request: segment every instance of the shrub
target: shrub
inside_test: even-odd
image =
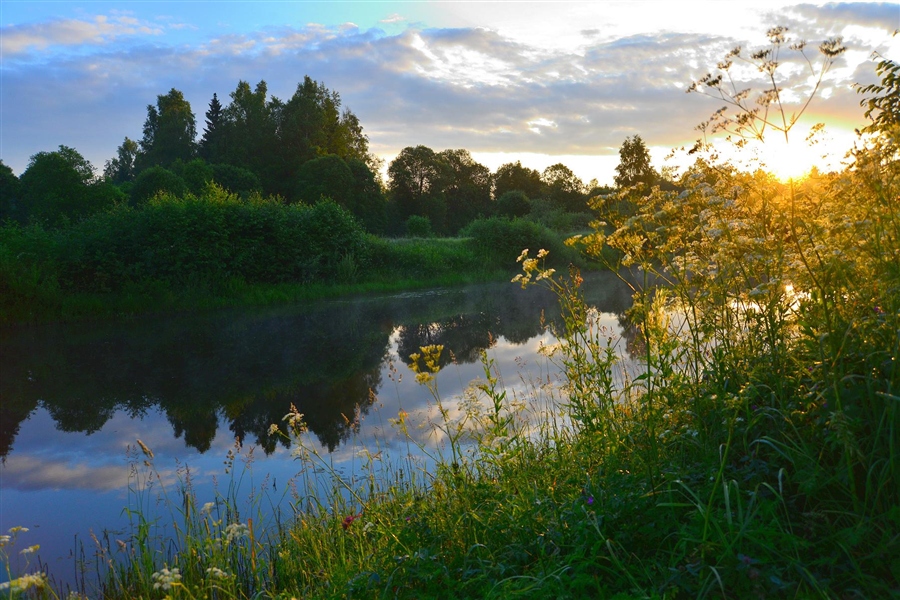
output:
[[[497,266],[514,268],[516,259],[524,248],[530,248],[535,252],[540,249],[547,249],[554,264],[564,266],[570,263],[582,264],[577,252],[566,246],[558,235],[549,229],[529,220],[494,217],[473,221],[459,233],[463,236],[472,238],[472,243],[483,256]]]
[[[416,215],[412,215],[405,222],[406,233],[408,237],[431,237],[433,234],[431,220],[427,217]]]

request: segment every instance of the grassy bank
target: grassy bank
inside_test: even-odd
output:
[[[520,247],[549,247],[558,250],[559,262],[582,262],[577,252],[564,246],[560,235],[530,221],[492,218],[475,222],[461,238],[387,239],[365,234],[351,215],[329,201],[310,206],[281,204],[278,200],[242,200],[212,185],[202,197],[158,197],[142,208],[120,207],[73,224],[52,228],[5,223],[0,230],[0,324],[39,321],[66,320],[166,311],[197,310],[227,306],[254,306],[355,294],[404,290],[502,279],[509,276]]]

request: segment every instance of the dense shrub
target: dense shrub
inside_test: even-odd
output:
[[[496,266],[514,267],[516,259],[524,248],[528,248],[535,252],[540,249],[547,249],[554,264],[564,266],[570,263],[580,264],[581,260],[577,252],[566,246],[557,234],[544,226],[529,220],[494,217],[473,221],[460,232],[462,236],[473,238],[472,242],[479,252],[492,260]]]
[[[120,288],[126,282],[153,280],[178,285],[202,283],[214,284],[236,278],[249,282],[307,281],[331,278],[335,267],[345,255],[352,254],[358,262],[367,256],[364,232],[350,214],[329,201],[312,206],[286,206],[276,201],[259,199],[249,204],[213,185],[201,198],[159,195],[142,208],[124,208],[99,215],[72,228],[66,234],[58,257],[61,283],[68,288],[86,291],[102,291]]]
[[[416,215],[412,215],[405,221],[405,227],[407,236],[412,237],[429,237],[433,235],[432,224],[429,217]]]
[[[187,190],[187,186],[184,180],[173,172],[163,167],[155,166],[144,170],[137,176],[131,189],[130,201],[133,206],[140,206],[148,201],[157,194],[164,193],[173,196],[182,196]]]

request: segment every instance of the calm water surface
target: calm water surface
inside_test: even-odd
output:
[[[239,438],[243,457],[252,450],[253,464],[241,486],[247,493],[264,482],[275,498],[282,497],[299,468],[282,439],[268,434],[269,425],[280,422],[292,403],[304,414],[315,443],[336,467],[346,471],[359,467],[359,446],[403,454],[410,448],[388,422],[402,409],[422,421],[434,412],[428,391],[416,384],[408,356],[426,344],[444,344],[444,368],[436,377],[442,396],[452,404],[470,382],[484,374],[479,355],[488,349],[509,388],[530,377],[553,377],[557,371],[537,350],[555,339],[540,322],[558,319],[555,298],[542,289],[523,290],[509,283],[261,309],[230,310],[201,315],[144,318],[115,322],[70,324],[0,330],[0,529],[28,526],[14,551],[40,543],[39,555],[57,581],[74,582],[76,541],[108,530],[114,539],[127,525],[122,509],[134,502],[128,492],[131,458],[126,451],[139,438],[154,451],[156,470],[172,485],[188,466],[199,504],[215,499],[214,479],[222,484],[225,456]],[[628,288],[611,273],[599,273],[585,278],[586,299],[601,312],[601,321],[618,334],[631,297]],[[425,444],[436,443],[425,428],[410,430]]]

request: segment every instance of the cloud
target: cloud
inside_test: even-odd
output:
[[[343,103],[359,117],[375,152],[388,157],[406,146],[424,144],[438,150],[457,147],[484,153],[512,152],[569,155],[612,155],[626,136],[639,132],[650,146],[677,146],[695,139],[693,128],[722,104],[684,92],[692,80],[704,75],[732,47],[747,41],[724,35],[666,32],[599,38],[594,30],[574,31],[584,43],[576,50],[548,49],[486,28],[425,28],[409,26],[393,35],[380,30],[345,26],[266,27],[249,33],[222,35],[190,45],[114,41],[113,32],[99,38],[116,42],[100,45],[88,55],[70,54],[36,65],[23,58],[5,57],[3,68],[4,135],[0,145],[2,159],[20,173],[30,154],[65,144],[77,148],[99,168],[126,136],[139,138],[147,104],[173,87],[182,90],[191,103],[202,131],[204,111],[214,91],[225,101],[238,82],[266,80],[271,94],[286,100],[306,74],[340,93]],[[811,108],[850,123],[863,121],[856,96],[849,84],[870,49],[853,40],[851,52],[841,58],[827,84],[829,97],[816,99]],[[799,34],[820,14],[852,23],[853,8],[800,7],[792,13]],[[860,10],[859,24],[877,23],[886,14],[884,8],[866,7]],[[800,90],[809,89],[808,78],[798,71],[785,81]],[[118,23],[118,32],[141,25],[116,22],[119,16],[78,23]],[[16,30],[49,31],[57,21]],[[8,43],[4,30],[4,42],[19,48],[31,47],[21,38]],[[85,33],[76,39],[98,39]]]
[[[68,47],[89,44],[108,44],[121,37],[144,35],[159,35],[163,33],[163,29],[126,15],[118,15],[110,17],[100,15],[91,20],[61,19],[42,23],[4,26],[0,38],[0,48],[7,59],[34,50],[45,50],[49,48]]]
[[[56,489],[106,491],[126,489],[129,477],[129,468],[124,465],[111,465],[99,466],[61,461],[48,461],[33,455],[16,454],[7,458],[3,473],[4,487],[24,491]]]

